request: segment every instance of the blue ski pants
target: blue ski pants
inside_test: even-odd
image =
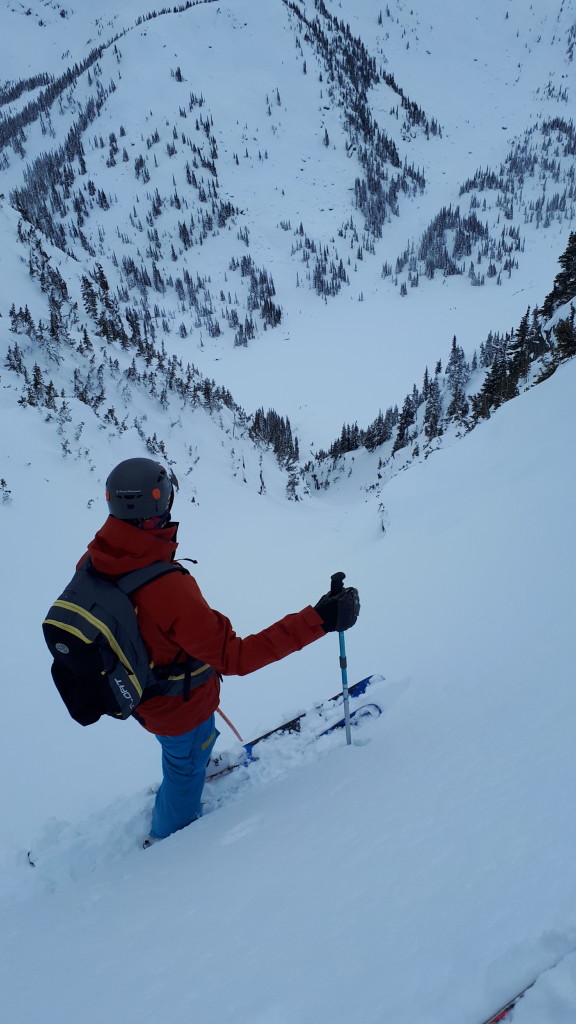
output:
[[[157,793],[153,811],[150,835],[157,839],[163,839],[193,822],[202,815],[201,797],[205,781],[206,769],[213,748],[219,733],[215,726],[215,716],[214,715],[191,731],[178,736],[156,736],[162,747],[162,758],[163,780]]]

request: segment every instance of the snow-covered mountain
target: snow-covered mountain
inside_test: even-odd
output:
[[[574,130],[567,96],[573,75],[574,24],[568,4],[560,3],[553,16],[546,5],[486,4],[480,17],[446,2],[431,24],[425,8],[364,4],[277,3],[191,4],[145,13],[136,2],[97,16],[48,4],[4,12],[7,40],[15,30],[34,62],[15,67],[7,56],[1,121],[4,234],[37,272],[34,300],[23,304],[24,290],[7,276],[2,314],[29,309],[28,334],[41,324],[68,347],[66,394],[87,397],[100,420],[113,408],[107,426],[133,429],[134,416],[119,383],[135,387],[132,358],[144,355],[166,405],[175,374],[187,380],[189,365],[227,391],[250,419],[260,406],[290,420],[303,455],[331,447],[345,421],[367,427],[380,410],[398,405],[429,368],[448,358],[454,335],[470,360],[490,332],[511,330],[546,295],[574,215]],[[156,351],[176,359],[166,378]],[[316,401],[320,388],[331,393],[330,413]],[[84,330],[97,348],[83,356]],[[51,380],[55,370],[45,358],[41,369]]]
[[[0,276],[0,471],[5,655],[2,826],[3,1003],[9,1022],[186,1021],[197,1015],[244,1021],[480,1022],[540,971],[561,960],[520,1002],[513,1021],[556,1024],[575,1020],[571,789],[574,652],[573,438],[575,250],[574,10],[567,1],[455,3],[284,0],[184,3],[151,12],[138,0],[71,7],[35,0],[0,10]],[[159,772],[157,751],[142,729],[110,722],[83,731],[68,719],[52,685],[38,624],[104,515],[102,480],[119,459],[148,451],[168,462],[178,479],[181,552],[199,559],[197,576],[207,597],[244,635],[319,597],[338,568],[361,590],[362,616],[347,638],[352,675],[384,675],[375,692],[385,714],[359,731],[349,751],[336,734],[317,746],[275,745],[251,771],[208,793],[205,819],[149,852],[138,849]],[[264,672],[223,684],[223,708],[247,738],[338,690],[338,652],[330,638]],[[220,749],[234,743],[223,725]]]

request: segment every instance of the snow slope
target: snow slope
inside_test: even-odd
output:
[[[106,723],[85,731],[68,722],[49,689],[46,659],[34,643],[26,673],[34,690],[34,714],[26,716],[21,686],[6,691],[3,704],[10,727],[2,746],[4,832],[2,962],[4,1011],[11,1022],[186,1020],[198,1016],[263,1022],[349,1020],[473,1024],[575,944],[573,855],[576,831],[570,796],[576,783],[573,743],[575,645],[572,617],[576,572],[572,535],[574,422],[558,415],[573,395],[576,366],[568,364],[544,384],[508,404],[481,429],[388,484],[389,528],[385,536],[368,533],[364,507],[315,508],[285,517],[273,558],[260,560],[270,518],[237,494],[236,510],[246,550],[258,556],[258,581],[244,577],[242,552],[227,553],[241,571],[221,578],[212,564],[198,572],[211,597],[218,591],[243,629],[316,594],[321,559],[336,556],[362,594],[362,618],[349,636],[349,660],[355,676],[370,668],[384,672],[383,717],[367,725],[349,750],[338,736],[316,748],[271,751],[269,761],[222,796],[222,804],[193,827],[144,853],[137,848],[153,798],[144,788],[159,777],[154,741],[130,724]],[[277,709],[305,705],[337,688],[336,647],[333,636],[261,675]],[[8,533],[26,536],[27,565],[41,557],[44,567],[28,600],[36,620],[52,594],[67,530],[46,551],[44,536],[33,532],[34,510],[10,505]],[[222,704],[248,733],[262,714],[257,685],[228,679]],[[571,1019],[568,1010],[556,1009],[570,961],[564,960],[558,983],[535,986],[514,1017],[528,1022],[531,1002],[544,999],[550,1024]],[[9,636],[23,639],[21,554],[14,548],[4,555],[17,594],[6,610]],[[58,515],[47,501],[44,522],[56,534]],[[20,663],[13,651],[4,678],[15,678]],[[83,521],[84,530],[99,517],[92,509]],[[193,532],[192,518],[184,515],[183,533]]]

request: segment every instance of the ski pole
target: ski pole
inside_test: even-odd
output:
[[[347,663],[344,632],[339,630],[340,665],[342,678],[344,713],[346,741],[347,745],[351,745],[351,732],[349,702],[348,680],[347,675]],[[331,586],[330,593],[335,595],[343,590],[343,581],[345,578],[345,573],[339,572],[331,575]]]

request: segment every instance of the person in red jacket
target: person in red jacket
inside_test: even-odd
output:
[[[131,595],[137,610],[140,632],[154,667],[182,665],[181,677],[187,680],[180,692],[152,697],[139,705],[134,717],[159,740],[162,747],[163,780],[156,796],[149,836],[144,846],[187,826],[201,815],[201,797],[209,758],[218,734],[214,721],[219,702],[220,676],[248,674],[305,647],[330,631],[346,629],[355,624],[360,608],[357,589],[348,587],[335,594],[325,594],[316,605],[286,616],[260,632],[241,639],[226,616],[208,606],[195,579],[189,573],[169,572]],[[156,561],[174,562],[177,548],[178,523],[170,521],[174,489],[166,468],[150,458],[127,459],[114,468],[106,481],[106,497],[110,515],[87,548],[94,570],[112,579]]]

